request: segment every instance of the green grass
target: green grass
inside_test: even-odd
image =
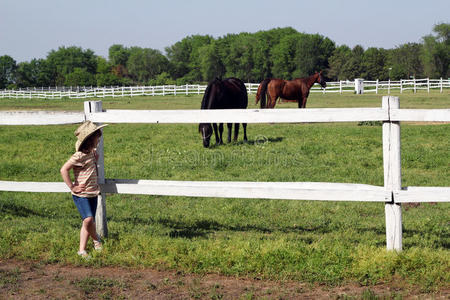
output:
[[[146,266],[159,269],[175,269],[185,272],[225,274],[267,279],[291,279],[318,284],[337,285],[352,282],[368,285],[401,281],[406,286],[415,286],[426,292],[438,290],[450,284],[450,230],[448,220],[449,203],[429,204],[403,211],[403,253],[385,251],[385,219],[383,203],[260,200],[121,195],[107,195],[108,235],[104,251],[86,263],[76,256],[80,223],[79,216],[69,194],[0,192],[0,258],[31,259],[54,263],[84,264],[95,266]],[[130,179],[280,181],[309,181],[359,183],[383,185],[383,172],[381,126],[360,126],[354,123],[329,124],[269,124],[248,126],[249,143],[238,143],[203,149],[196,125],[113,124],[104,129],[106,178]],[[31,181],[61,181],[58,168],[73,154],[75,125],[59,126],[0,126],[0,180]],[[450,124],[426,125],[402,124],[402,180],[404,186],[450,186]],[[198,108],[201,97],[178,97],[104,99],[105,108],[154,109]],[[312,94],[309,100],[310,107],[339,107],[381,106],[381,95],[329,95]],[[28,100],[0,101],[0,109],[31,109],[82,110],[82,101],[63,101],[34,103]],[[450,104],[449,94],[422,94],[400,95],[401,106],[417,108],[448,108]],[[292,104],[283,104],[279,107],[296,107]]]
[[[89,100],[102,100],[104,109],[199,109],[202,97],[202,95],[191,95],[187,96],[179,95],[175,96],[134,97],[115,98],[69,99],[70,98],[58,99],[0,99],[0,110],[83,110],[83,102]],[[342,94],[332,93],[325,94],[319,93],[311,93],[308,99],[307,108],[330,107],[381,107],[381,97],[388,94],[384,93],[376,94],[372,93],[368,94],[360,95],[349,93]],[[391,95],[400,97],[401,108],[448,108],[450,104],[449,90],[444,90],[444,92],[432,91],[428,93],[421,91],[415,94],[409,91],[404,93],[394,92]],[[276,108],[294,108],[298,107],[296,102],[276,103]],[[255,94],[249,94],[249,108],[258,108],[255,104]]]

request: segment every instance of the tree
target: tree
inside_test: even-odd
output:
[[[274,77],[277,77],[289,80],[293,78],[293,75],[292,75],[296,68],[295,58],[298,39],[299,38],[298,34],[293,34],[285,36],[281,39],[279,43],[273,49],[271,53],[273,64],[272,72]]]
[[[302,77],[306,77],[317,71],[326,70],[329,66],[328,59],[332,54],[335,48],[335,44],[329,39],[317,34],[300,34],[297,42],[295,56],[294,60],[296,65],[295,70],[292,75],[295,78]]]
[[[65,76],[65,83],[64,81],[65,86],[95,86],[96,84],[96,80],[95,75],[91,73],[85,68],[79,68],[75,67],[73,71]]]
[[[421,44],[415,43],[407,43],[400,46],[394,49],[389,51],[389,55],[388,64],[392,69],[390,73],[391,75],[391,79],[396,79],[396,80],[408,78],[413,77],[420,77],[424,76],[422,60],[421,59],[423,47]]]
[[[62,85],[66,82],[65,77],[70,73],[74,72],[75,68],[83,69],[92,75],[96,74],[97,64],[97,60],[95,55],[93,51],[89,49],[85,50],[79,47],[72,46],[67,48],[61,46],[57,51],[53,50],[48,54],[47,59],[48,62],[54,71],[55,85]]]
[[[424,72],[426,76],[431,77],[444,77],[446,78],[450,76],[449,68],[450,56],[450,23],[442,23],[434,26],[433,31],[437,35],[428,35],[423,38],[423,44],[424,46],[422,58],[424,66]]]
[[[204,46],[199,49],[200,65],[200,71],[202,75],[202,79],[205,81],[210,81],[217,77],[220,78],[225,74],[225,68],[221,59],[219,55],[219,46],[217,41],[212,43]]]
[[[11,57],[7,55],[5,55],[0,57],[0,88],[3,89],[7,87],[9,85],[15,83],[15,72],[17,68],[16,61]]]
[[[363,61],[364,49],[361,45],[357,45],[351,50],[351,55],[348,61],[343,65],[342,70],[342,74],[345,78],[349,79],[353,79],[361,77],[363,74],[364,69],[363,68]]]
[[[33,59],[29,62],[23,62],[19,63],[17,68],[16,75],[16,82],[19,87],[37,87],[48,86],[53,85],[53,76],[52,69],[48,63],[45,59]]]
[[[170,76],[170,74],[166,72],[163,72],[159,74],[153,79],[149,80],[148,84],[152,86],[163,85],[175,85],[176,83]]]
[[[193,35],[185,38],[171,46],[165,49],[171,66],[170,71],[172,78],[183,78],[188,81],[197,81],[202,80],[202,74],[200,70],[201,59],[199,55],[199,49],[206,45],[210,44],[213,40],[212,36]]]
[[[363,59],[362,63],[364,71],[362,77],[368,80],[374,80],[378,79],[382,80],[386,80],[389,78],[389,74],[388,69],[386,65],[387,61],[387,55],[386,50],[382,49],[374,48],[369,48],[364,52]]]
[[[122,83],[121,79],[117,75],[113,73],[113,67],[111,63],[112,62],[109,62],[104,58],[98,55],[97,60],[97,72],[95,76],[95,79],[97,86],[114,86],[121,85]]]
[[[317,34],[293,33],[282,38],[279,44],[274,47],[272,52],[273,66],[273,76],[285,79],[289,79],[301,77],[306,77],[317,71],[328,69],[329,64],[328,59],[332,54],[335,48],[335,44],[329,39]]]
[[[266,78],[273,77],[273,68],[274,64],[272,55],[271,54],[273,48],[286,36],[298,33],[296,30],[290,27],[286,27],[284,28],[277,28],[265,31],[259,31],[254,34],[256,40],[255,44],[253,48],[253,59],[254,65],[253,76],[255,76],[254,81],[261,81]]]
[[[328,76],[333,80],[344,80],[348,79],[344,73],[344,65],[350,60],[352,53],[351,49],[347,46],[343,45],[338,47],[334,50],[332,55],[329,59],[329,67]]]
[[[114,44],[116,45],[112,45],[109,49],[109,55],[108,55],[110,63],[114,65],[119,65],[126,66],[130,53],[129,49],[123,46],[124,45]]]
[[[95,75],[95,81],[97,86],[116,86],[123,85],[124,83],[124,81],[122,79],[115,75],[111,73],[100,73]]]
[[[240,33],[242,34],[230,36],[230,41],[227,53],[224,59],[226,70],[225,76],[230,77],[236,77],[241,79],[245,81],[250,81],[257,76],[253,73],[254,67],[254,55],[253,57],[254,46],[256,43],[256,39],[254,36],[247,33]]]
[[[127,62],[128,70],[130,76],[136,81],[142,83],[147,83],[151,79],[155,78],[159,74],[163,72],[168,71],[168,61],[166,57],[158,50],[148,48],[132,47],[130,50],[130,55]]]

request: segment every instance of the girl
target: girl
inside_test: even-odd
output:
[[[95,250],[102,250],[102,244],[96,232],[95,219],[97,204],[97,200],[100,189],[97,180],[97,165],[96,167],[97,157],[96,148],[100,140],[102,133],[101,128],[108,124],[98,126],[89,121],[85,121],[75,132],[77,139],[75,146],[76,151],[68,161],[62,166],[60,171],[63,179],[71,191],[74,202],[83,220],[80,232],[80,241],[78,255],[84,258],[89,258],[86,248],[89,236],[93,239]],[[74,182],[71,181],[69,171],[73,168],[74,178]]]

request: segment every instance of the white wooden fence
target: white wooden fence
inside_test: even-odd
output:
[[[400,121],[441,122],[450,122],[450,109],[399,109],[399,97],[383,96],[381,108],[342,108],[304,109],[202,110],[102,110],[102,101],[93,101],[85,102],[85,111],[79,113],[36,111],[14,111],[0,112],[0,125],[46,125],[79,123],[88,120],[98,123],[190,123],[216,122],[265,123],[340,122],[383,121],[383,143],[384,186],[346,183],[310,182],[232,182],[198,181],[135,180],[105,179],[103,160],[103,139],[100,143],[98,167],[101,192],[96,218],[98,232],[106,237],[107,233],[105,197],[107,193],[181,196],[277,199],[337,201],[368,201],[385,203],[387,249],[401,251],[402,247],[402,220],[401,203],[410,202],[450,202],[450,187],[401,187]],[[0,191],[35,192],[70,192],[64,182],[26,182],[0,181]]]
[[[0,90],[0,98],[29,99],[60,99],[64,98],[77,99],[116,97],[155,96],[180,95],[199,95],[204,93],[207,85],[198,85],[191,84],[179,86],[174,85],[154,86],[105,87],[86,87],[30,88],[15,90]],[[437,90],[442,93],[444,89],[450,88],[450,80],[438,79],[430,79],[418,79],[394,81],[363,81],[364,93],[375,93],[377,94],[385,90],[389,95],[392,90],[398,90],[402,93],[409,90],[416,92],[420,90]],[[324,90],[316,83],[311,90],[312,93],[355,93],[355,81],[340,81],[338,82],[327,82],[327,86]],[[259,83],[245,83],[246,87],[249,94],[256,94]]]

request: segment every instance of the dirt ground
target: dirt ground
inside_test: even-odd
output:
[[[244,278],[228,277],[214,274],[202,275],[185,274],[169,271],[160,271],[149,269],[133,269],[114,267],[94,268],[79,266],[68,266],[56,264],[44,264],[37,262],[10,260],[0,260],[0,299],[331,299],[388,299],[392,298],[401,299],[450,299],[450,288],[433,294],[422,294],[418,289],[406,290],[400,287],[383,285],[364,287],[357,285],[348,285],[336,287],[313,286],[303,283],[288,281],[272,281]]]

